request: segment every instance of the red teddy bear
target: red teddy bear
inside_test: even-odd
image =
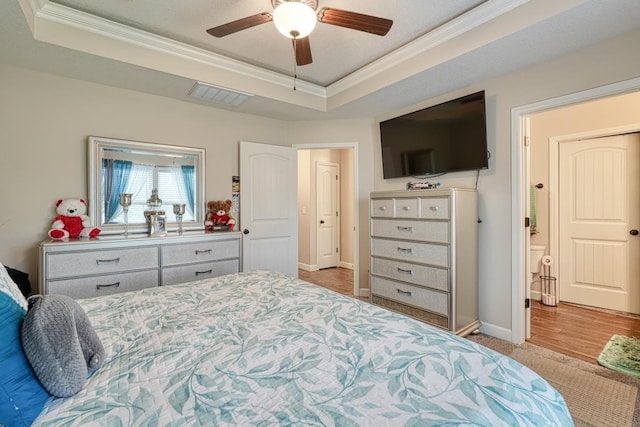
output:
[[[88,238],[97,236],[101,232],[100,228],[92,226],[89,217],[85,214],[87,209],[86,202],[81,199],[59,199],[56,204],[56,211],[58,215],[54,219],[52,223],[51,228],[48,233],[49,237],[56,240],[61,240],[69,238],[87,237]]]

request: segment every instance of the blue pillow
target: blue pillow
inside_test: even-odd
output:
[[[6,273],[4,268],[0,263],[0,367],[0,424],[7,426],[29,426],[41,411],[49,396],[35,375],[22,349],[20,337],[21,324],[26,314],[26,310],[15,297],[15,290],[19,291]]]

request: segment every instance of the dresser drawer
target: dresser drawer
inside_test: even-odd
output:
[[[239,272],[239,259],[233,259],[221,261],[211,262],[181,266],[162,268],[162,286],[170,285],[208,278]]]
[[[386,298],[436,313],[445,316],[449,316],[449,296],[450,294],[431,290],[407,284],[397,282],[373,276],[371,278],[371,290],[372,294],[380,295]]]
[[[394,199],[395,211],[395,217],[400,218],[418,218],[419,210],[419,204],[418,199],[410,198],[401,198],[397,199]]]
[[[449,223],[441,221],[422,221],[372,219],[371,236],[378,237],[383,237],[397,239],[449,243]]]
[[[448,219],[450,214],[449,209],[449,198],[434,198],[424,198],[420,199],[420,218],[431,219]]]
[[[62,280],[46,281],[46,294],[59,294],[66,295],[75,299],[89,298],[99,296],[131,291],[158,286],[159,274],[158,269],[140,271],[117,274],[95,276]]]
[[[377,275],[425,286],[443,291],[449,291],[448,269],[444,269],[378,258],[372,258],[371,273]]]
[[[52,253],[46,255],[46,279],[51,279],[96,274],[104,274],[159,267],[158,249],[154,246],[147,247],[108,249],[93,251],[85,251]]]
[[[371,238],[371,255],[396,259],[409,262],[416,262],[444,267],[448,267],[448,246],[430,244],[417,242]]]
[[[371,201],[371,216],[376,217],[388,217],[390,218],[394,216],[394,199],[375,199]]]
[[[170,245],[162,245],[161,250],[163,266],[208,261],[212,261],[233,258],[238,258],[240,255],[240,243],[239,239],[231,239],[229,240],[222,240],[197,243],[190,243]]]

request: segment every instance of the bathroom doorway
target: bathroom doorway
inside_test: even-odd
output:
[[[577,197],[575,187],[562,188],[562,183],[566,183],[567,177],[562,178],[563,171],[571,169],[562,164],[558,140],[569,141],[588,140],[590,136],[621,134],[640,131],[640,122],[630,113],[640,107],[640,93],[617,93],[612,87],[612,95],[605,93],[600,96],[593,96],[581,103],[560,103],[556,108],[548,109],[540,108],[539,112],[533,111],[525,116],[530,120],[530,161],[529,180],[532,185],[539,184],[539,189],[535,190],[536,198],[536,233],[528,236],[531,246],[545,247],[545,255],[552,257],[548,270],[543,271],[540,264],[531,267],[558,279],[557,293],[560,301],[564,301],[560,280],[565,281],[571,276],[567,272],[566,258],[567,238],[562,236],[563,225],[559,212],[563,209],[562,205],[566,200],[575,201]],[[588,275],[601,274],[588,269],[598,263],[585,263],[585,268],[577,266],[570,271],[579,271],[584,282],[577,285],[586,288],[594,287],[589,282],[594,280]],[[530,279],[532,303],[540,300],[542,291],[539,273]],[[640,203],[637,196],[618,196],[624,198],[623,203]],[[627,285],[633,288],[627,298],[636,298],[633,293],[637,291],[638,285]],[[634,157],[634,166],[640,166],[640,159]],[[572,316],[564,316],[562,321],[571,322]],[[611,265],[607,265],[609,272],[618,269]],[[573,239],[572,247],[575,253],[577,245]],[[535,335],[535,322],[530,332]],[[586,179],[597,174],[593,170]],[[561,325],[557,327],[564,330],[570,329]],[[621,316],[626,316],[625,310],[619,312]],[[605,187],[604,193],[610,193]],[[578,261],[587,260],[587,256]],[[523,331],[523,338],[528,335]],[[631,82],[631,86],[639,84]]]

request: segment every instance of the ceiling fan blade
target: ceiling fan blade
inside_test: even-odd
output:
[[[292,39],[295,54],[296,58],[296,64],[299,66],[307,65],[312,63],[312,58],[309,37],[305,37],[300,39]]]
[[[394,21],[387,19],[343,10],[331,8],[322,8],[318,14],[318,21],[329,24],[383,36],[387,34]]]
[[[268,22],[272,21],[272,17],[271,13],[265,12],[227,23],[207,30],[206,32],[215,37],[223,37],[234,33],[243,30]]]

